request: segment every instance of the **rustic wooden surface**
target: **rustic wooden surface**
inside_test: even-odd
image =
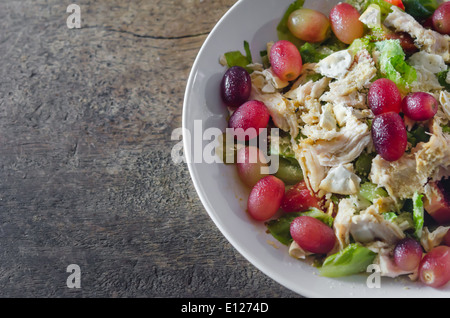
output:
[[[172,163],[170,151],[174,144],[170,139],[172,130],[181,126],[182,103],[187,79],[196,54],[212,28],[222,15],[234,4],[235,0],[151,0],[145,1],[93,0],[73,1],[81,7],[81,29],[69,29],[66,25],[68,2],[53,0],[2,1],[0,5],[0,78],[0,297],[295,297],[299,296],[270,279],[248,262],[226,241],[207,214],[200,202],[185,165]],[[78,264],[81,270],[81,289],[69,289],[66,284],[68,264]]]

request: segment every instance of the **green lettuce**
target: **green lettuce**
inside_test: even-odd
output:
[[[328,56],[330,54],[327,54],[323,53],[318,50],[318,45],[307,42],[308,43],[306,43],[300,47],[299,51],[301,55],[303,63],[316,63]]]
[[[450,134],[450,125],[441,125],[442,131],[445,133]]]
[[[332,33],[327,39],[320,43],[311,43],[307,42],[302,45],[299,49],[300,55],[301,53],[303,63],[316,63],[333,53],[348,48],[348,45],[342,42]]]
[[[436,74],[439,82],[441,86],[443,86],[445,90],[450,91],[450,83],[447,83],[446,79],[449,71],[447,70],[445,71],[443,71]]]
[[[400,44],[400,40],[385,40],[374,43],[376,48],[380,54],[378,61],[381,76],[389,79],[396,83],[400,90],[404,91],[408,91],[408,86],[417,79],[417,75],[416,70],[405,61],[405,54]]]
[[[414,235],[418,240],[421,237],[424,223],[424,213],[423,200],[422,202],[423,195],[419,194],[416,192],[413,196],[412,200],[413,202],[413,219],[415,231],[414,230]]]
[[[375,184],[370,182],[366,182],[362,184],[361,183],[359,195],[366,199],[367,200],[373,203],[375,200],[381,197],[386,197],[389,195],[388,194],[384,188],[380,187],[379,187]]]
[[[244,41],[244,48],[246,55],[243,54],[239,51],[231,51],[224,54],[227,64],[228,67],[236,66],[240,66],[244,68],[245,68],[250,74],[253,70],[247,67],[248,65],[253,63],[251,52],[249,48],[249,43],[246,41]]]
[[[431,135],[427,134],[427,131],[425,127],[421,125],[418,125],[412,128],[411,131],[407,131],[407,141],[412,145],[410,146],[415,147],[418,143],[423,142],[428,142],[430,138],[430,136]]]
[[[420,21],[429,18],[434,12],[437,8],[439,4],[436,0],[403,0],[403,3],[405,7],[405,12],[406,12],[415,18],[415,19]]]
[[[376,253],[357,243],[352,243],[342,250],[335,254],[328,256],[323,263],[318,269],[321,276],[328,277],[338,277],[352,275],[366,271],[368,266],[373,263]]]

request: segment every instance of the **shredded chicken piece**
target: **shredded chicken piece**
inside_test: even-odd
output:
[[[383,216],[378,212],[374,206],[371,206],[365,210],[360,212],[360,214],[352,217],[352,224],[350,230],[350,232],[355,241],[362,243],[368,243],[376,240],[380,240],[390,244],[395,244],[400,239],[404,238],[406,236],[401,229],[394,223],[384,220]]]
[[[327,100],[334,100],[338,97],[347,96],[358,91],[365,89],[370,85],[370,81],[376,76],[377,72],[374,61],[370,55],[367,50],[361,50],[355,57],[354,62],[349,71],[341,78],[330,83],[330,91]]]
[[[450,62],[450,53],[449,49],[450,45],[450,37],[447,35],[443,35],[432,30],[426,29],[410,15],[395,6],[392,6],[391,13],[389,13],[384,22],[387,27],[391,27],[398,31],[407,32],[414,38],[417,45],[425,50],[426,52],[442,56],[445,62]]]
[[[324,92],[328,87],[330,80],[329,78],[324,77],[319,80],[315,82],[310,80],[303,84],[299,85],[295,88],[292,88],[291,90],[284,94],[285,97],[296,100],[300,105],[304,104],[307,97],[318,99]]]
[[[426,252],[428,252],[433,248],[441,244],[442,240],[449,230],[450,226],[440,226],[431,232],[429,231],[428,227],[424,227],[423,230],[422,235],[420,239],[420,242]]]
[[[319,191],[319,187],[321,182],[325,177],[328,169],[327,169],[318,162],[317,155],[313,146],[306,140],[297,145],[293,144],[293,148],[296,158],[298,161],[305,177],[305,182],[309,189],[316,193]]]
[[[290,132],[291,136],[297,136],[299,129],[299,124],[298,119],[295,113],[295,108],[290,101],[283,97],[282,93],[274,92],[265,93],[264,89],[268,83],[266,78],[261,73],[253,72],[251,76],[252,80],[252,88],[250,98],[251,99],[260,101],[264,103],[269,111],[270,115],[276,126],[284,131]]]
[[[367,124],[359,120],[354,116],[348,116],[345,122],[345,126],[343,127],[336,133],[334,138],[330,140],[317,140],[314,147],[318,156],[318,159],[321,165],[328,166],[337,166],[341,164],[345,164],[351,162],[357,158],[371,141],[370,132]]]
[[[293,240],[289,247],[289,255],[295,258],[300,259],[305,259],[306,257],[307,256],[313,254],[304,250],[294,241]]]
[[[371,172],[369,177],[374,184],[385,187],[389,194],[393,197],[403,199],[412,197],[415,192],[424,193],[424,187],[432,175],[442,167],[446,169],[450,164],[449,157],[450,159],[450,141],[444,137],[438,119],[434,118],[431,122],[430,134],[431,132],[430,140],[426,143],[420,143],[412,150],[410,154],[405,153],[399,160],[391,162],[384,160],[378,155],[373,159]]]
[[[320,184],[320,189],[328,192],[340,194],[345,195],[355,194],[359,192],[360,184],[361,179],[353,172],[353,166],[350,164],[345,166],[341,164],[339,166],[331,168],[328,173],[325,179],[322,180]]]
[[[357,211],[353,200],[349,198],[341,200],[338,205],[338,210],[334,221],[333,226],[340,249],[344,249],[350,242],[350,230],[352,222],[352,217]]]

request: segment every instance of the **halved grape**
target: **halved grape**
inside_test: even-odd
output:
[[[432,22],[434,30],[442,34],[445,34],[450,35],[450,2],[444,2],[435,10],[432,16]]]
[[[419,279],[425,284],[429,286],[437,288],[441,287],[447,283],[450,279],[450,247],[442,245],[434,248],[425,255],[420,263],[419,268]]]
[[[288,19],[287,25],[291,33],[296,37],[304,41],[313,43],[318,42],[322,42],[328,37],[330,29],[330,23],[328,17],[322,13],[318,11],[306,8],[302,8],[294,11],[291,13]]]
[[[408,237],[401,240],[397,243],[394,249],[394,261],[397,266],[401,269],[405,271],[413,271],[418,267],[420,262],[422,258],[423,251],[421,245],[417,241],[413,239]]]
[[[253,219],[260,221],[264,221],[269,219],[274,216],[279,209],[283,197],[285,192],[285,185],[281,180],[271,175],[269,175],[258,181],[252,189],[249,196],[247,206],[247,211]]]
[[[227,106],[234,107],[238,107],[248,100],[250,96],[251,90],[251,79],[249,74],[243,67],[237,66],[233,66],[227,70],[224,75],[221,82],[221,96],[223,101]]]
[[[290,226],[290,233],[294,241],[304,250],[312,253],[321,254],[326,254],[332,250],[336,241],[336,237],[332,228],[319,220],[309,216],[299,216],[293,220]]]
[[[426,196],[424,202],[424,208],[429,215],[439,224],[445,224],[450,222],[450,178],[434,182],[429,182],[428,184],[431,190],[429,195]]]
[[[450,247],[450,231],[449,229],[443,239],[442,243],[445,245]]]
[[[282,210],[286,212],[299,212],[307,210],[312,207],[319,208],[320,210],[320,200],[315,197],[307,187],[305,181],[303,181],[298,183],[291,188],[287,190],[283,198],[281,205]]]
[[[422,92],[415,92],[409,94],[403,99],[402,104],[402,110],[405,115],[411,119],[417,121],[424,121],[432,118],[437,113],[439,106],[437,101],[434,96],[428,93]]]
[[[291,81],[295,79],[300,75],[302,68],[302,59],[299,51],[296,46],[292,43],[286,40],[279,40],[273,44],[270,50],[269,57],[272,69],[275,75],[279,77],[282,80],[287,81]]]
[[[260,129],[267,127],[270,117],[269,111],[263,102],[255,100],[250,101],[246,102],[238,108],[236,110],[231,116],[228,123],[229,128],[232,128],[235,136],[239,141],[248,140],[256,137],[260,134]]]
[[[368,96],[368,106],[376,116],[377,115],[388,112],[394,112],[399,113],[401,110],[402,101],[402,97],[400,92],[396,84],[392,81],[388,79],[384,78],[380,78],[372,83],[369,89]]]
[[[405,152],[407,145],[407,135],[405,125],[399,114],[394,112],[388,112],[375,116],[372,122],[372,137],[374,146],[377,153],[384,159],[388,161],[394,161],[400,159]]]
[[[331,27],[334,33],[339,40],[346,44],[351,44],[354,40],[363,36],[364,32],[364,24],[359,20],[360,14],[356,8],[349,4],[344,2],[342,2],[333,7],[330,14]]]
[[[237,158],[236,165],[238,170],[238,174],[243,183],[252,188],[260,179],[267,175],[261,172],[261,169],[268,166],[268,161],[262,150],[257,147],[251,146],[247,146],[238,150],[237,154]]]

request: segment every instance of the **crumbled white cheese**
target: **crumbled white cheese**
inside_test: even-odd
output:
[[[316,65],[315,71],[327,77],[338,79],[342,78],[348,71],[353,61],[353,57],[348,50],[343,50],[334,53],[325,58],[318,63]]]
[[[419,51],[411,56],[408,61],[410,65],[416,68],[421,67],[434,74],[447,70],[447,66],[442,56],[435,54],[428,53],[424,51]]]
[[[345,166],[341,164],[339,166],[331,168],[326,177],[320,184],[319,188],[328,192],[346,195],[354,194],[359,191],[360,183],[361,179],[357,175],[351,171]]]

